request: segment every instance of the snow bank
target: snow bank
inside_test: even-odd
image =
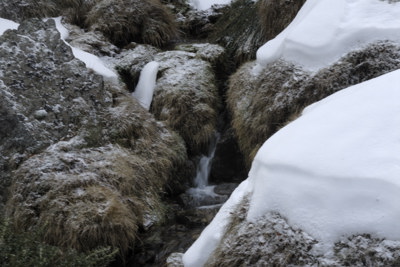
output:
[[[400,71],[396,71],[341,91],[307,108],[299,119],[284,128],[269,139],[258,152],[249,175],[254,189],[248,215],[248,220],[253,220],[269,211],[278,211],[287,218],[292,225],[297,226],[324,243],[330,243],[338,241],[340,237],[355,234],[370,233],[379,237],[400,240],[400,229],[398,225],[400,218],[400,144],[400,116],[395,115],[400,113]]]
[[[156,85],[157,74],[159,66],[159,63],[155,61],[151,61],[144,66],[140,74],[139,81],[136,87],[134,92],[132,94],[139,102],[145,109],[149,110],[153,97],[154,90]]]
[[[400,218],[400,141],[400,116],[395,115],[400,113],[400,70],[343,90],[305,109],[301,117],[278,132],[264,143],[255,158],[248,178],[231,197],[211,224],[203,232],[200,237],[184,255],[185,266],[202,266],[220,241],[231,215],[228,211],[237,205],[246,193],[252,192],[247,220],[254,221],[269,212],[279,212],[292,226],[299,227],[318,240],[322,249],[326,251],[343,236],[368,233],[378,237],[394,240],[400,240],[400,229],[398,225]]]
[[[189,0],[190,4],[195,8],[199,10],[206,10],[210,8],[212,7],[210,6],[217,4],[221,5],[230,4],[232,0]]]
[[[400,2],[389,3],[389,1],[373,0],[308,0],[301,9],[296,17],[290,25],[274,39],[269,41],[257,51],[257,59],[258,63],[264,66],[280,58],[300,64],[312,70],[316,70],[333,63],[350,50],[378,40],[387,40],[400,41],[400,25],[398,22],[398,17],[400,13]]]
[[[85,63],[85,64],[87,68],[92,69],[99,74],[109,79],[115,79],[118,77],[116,73],[105,66],[102,60],[98,57],[94,55],[74,47],[68,44],[65,40],[68,36],[69,34],[67,29],[62,25],[61,21],[61,17],[56,17],[58,18],[53,18],[56,24],[57,30],[60,32],[61,38],[67,45],[71,47],[74,56],[78,59]]]
[[[0,18],[0,37],[6,30],[13,29],[17,29],[19,25],[19,24],[13,21],[6,19]]]

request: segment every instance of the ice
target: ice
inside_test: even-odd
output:
[[[257,52],[257,59],[258,63],[264,66],[280,58],[300,64],[311,70],[317,70],[334,62],[351,49],[360,47],[378,40],[385,40],[400,41],[400,25],[398,22],[398,17],[400,13],[400,3],[377,0],[308,0],[301,9],[296,17],[288,27],[275,38],[271,40],[261,47]]]
[[[118,75],[115,72],[108,68],[100,58],[94,55],[77,48],[73,47],[66,42],[65,40],[68,36],[68,30],[62,25],[61,21],[61,17],[56,17],[58,18],[53,18],[56,24],[57,29],[60,33],[61,38],[67,45],[71,47],[74,56],[78,59],[85,63],[86,67],[93,70],[107,79],[113,80],[117,79]]]
[[[232,0],[190,0],[189,3],[195,8],[199,10],[206,10],[210,8],[211,8],[212,5],[223,5],[230,4]]]
[[[139,102],[145,109],[149,110],[152,100],[154,91],[156,84],[157,74],[159,66],[159,63],[155,61],[151,61],[144,66],[141,72],[138,83],[135,90],[132,94]]]

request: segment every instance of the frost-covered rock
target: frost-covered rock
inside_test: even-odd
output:
[[[112,104],[111,94],[106,88],[101,77],[88,70],[82,62],[74,58],[70,48],[62,41],[53,21],[43,22],[39,20],[32,20],[22,23],[18,31],[9,31],[0,36],[0,97],[2,113],[1,158],[1,177],[9,177],[10,166],[19,165],[13,161],[14,155],[19,154],[18,158],[26,158],[33,154],[37,153],[49,145],[63,138],[74,136],[80,127],[92,121],[96,121],[99,108],[108,106]],[[38,109],[42,113],[47,112],[46,116],[38,116]],[[1,184],[8,179],[3,178]]]
[[[37,227],[44,229],[43,238],[49,242],[64,247],[70,247],[85,251],[96,246],[110,245],[125,253],[135,242],[137,229],[147,224],[147,217],[159,222],[163,217],[163,210],[160,198],[166,191],[170,192],[185,186],[187,157],[185,145],[182,139],[142,108],[126,89],[116,82],[110,82],[86,67],[84,63],[74,57],[71,47],[62,40],[53,20],[44,21],[37,19],[23,21],[17,30],[7,31],[0,38],[0,165],[2,205],[7,199],[7,215],[22,231]],[[11,184],[10,189],[4,189]]]

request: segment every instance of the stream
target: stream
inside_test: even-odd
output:
[[[193,180],[194,187],[190,188],[184,193],[179,196],[176,200],[169,204],[171,210],[168,213],[167,222],[160,226],[154,226],[140,234],[139,239],[141,242],[137,247],[131,260],[128,261],[128,266],[165,266],[168,257],[173,253],[184,253],[198,237],[202,231],[212,220],[222,205],[229,197],[233,190],[237,187],[238,183],[223,183],[215,185],[209,185],[209,179],[210,173],[218,142],[220,138],[220,134],[216,133],[212,141],[207,155],[200,156],[197,167],[197,172]]]

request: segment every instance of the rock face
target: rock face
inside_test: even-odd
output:
[[[212,41],[226,47],[228,56],[233,59],[233,64],[238,66],[247,61],[255,58],[257,49],[267,41],[273,38],[285,28],[293,19],[305,1],[303,0],[292,1],[280,0],[262,0],[258,1],[246,0],[233,1],[229,8],[216,22],[213,27],[213,32],[209,35]]]
[[[277,61],[260,70],[255,70],[256,62],[245,63],[231,78],[228,93],[228,107],[232,115],[233,127],[238,138],[239,146],[244,155],[249,166],[256,153],[265,140],[297,115],[304,107],[321,99],[337,91],[352,85],[377,77],[400,67],[400,56],[397,44],[387,42],[378,42],[358,51],[354,51],[345,56],[336,63],[315,73],[310,73],[295,65],[284,61]]]
[[[17,31],[9,31],[0,37],[1,65],[0,69],[1,135],[1,195],[10,198],[6,207],[7,214],[21,230],[45,226],[44,239],[55,245],[85,250],[101,245],[108,245],[119,248],[122,254],[135,243],[137,228],[162,219],[164,210],[160,199],[167,185],[173,192],[174,185],[185,184],[185,171],[187,159],[186,149],[183,140],[141,107],[121,85],[105,82],[102,77],[87,69],[83,63],[73,57],[71,50],[61,39],[53,21],[44,22],[36,19],[23,22]],[[7,196],[4,188],[12,183]]]

